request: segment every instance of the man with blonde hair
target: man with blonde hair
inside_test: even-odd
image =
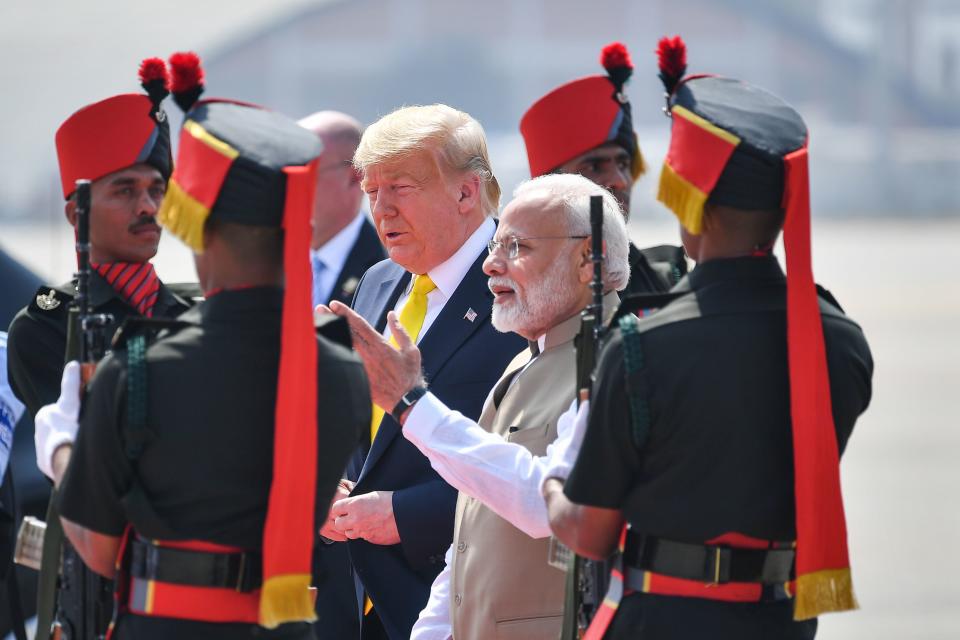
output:
[[[496,227],[493,218],[499,205],[500,189],[490,165],[482,126],[466,113],[440,104],[401,108],[368,127],[354,156],[378,234],[390,257],[367,271],[360,284],[352,307],[389,340],[387,313],[395,310],[404,329],[421,349],[424,373],[434,384],[430,390],[444,403],[474,420],[479,417],[484,399],[507,364],[526,344],[517,335],[500,333],[491,324],[492,297],[481,268]],[[369,441],[356,452],[321,534],[334,541],[348,542],[360,598],[362,638],[407,639],[418,614],[427,602],[431,584],[443,566],[444,554],[451,543],[457,494],[412,444],[400,436],[397,406],[375,407]]]
[[[565,574],[548,563],[550,526],[539,486],[545,477],[565,477],[578,449],[571,406],[577,389],[575,339],[581,328],[580,312],[592,301],[593,266],[591,258],[590,196],[600,195],[604,200],[604,308],[611,316],[619,302],[616,291],[624,286],[629,278],[628,241],[625,224],[614,196],[600,186],[579,175],[547,175],[522,184],[503,213],[483,267],[495,296],[491,318],[497,330],[516,333],[530,341],[530,347],[513,360],[489,397],[477,422],[452,410],[429,392],[401,417],[404,436],[416,445],[445,480],[460,490],[453,543],[446,553],[446,567],[434,582],[429,601],[413,629],[412,640],[501,637],[505,630],[525,639],[556,639],[561,631]],[[422,383],[417,348],[405,339],[399,354],[363,320],[344,306],[333,305],[335,311],[347,317],[357,334],[355,345],[371,375],[373,400],[388,404]]]

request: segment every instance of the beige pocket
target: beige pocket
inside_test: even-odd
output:
[[[507,434],[507,441],[521,445],[528,449],[533,455],[538,456],[545,455],[547,447],[553,439],[550,428],[550,424],[539,426],[533,426],[516,431]]]
[[[557,640],[561,634],[563,617],[561,613],[557,615],[499,621],[496,624],[496,640]]]

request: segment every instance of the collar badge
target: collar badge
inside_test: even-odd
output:
[[[47,294],[38,294],[36,297],[37,306],[44,311],[49,311],[57,308],[61,303],[59,299],[57,299],[55,290],[51,289]]]

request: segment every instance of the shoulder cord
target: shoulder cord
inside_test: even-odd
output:
[[[649,408],[645,396],[637,383],[637,374],[644,368],[644,358],[642,350],[640,335],[637,329],[637,317],[632,314],[626,314],[620,318],[618,322],[623,340],[623,345],[625,376],[625,385],[630,408],[632,432],[634,444],[639,448],[645,444],[649,432],[650,420]]]
[[[147,434],[146,424],[147,398],[146,335],[134,335],[127,342],[127,417],[125,425],[125,449],[128,459],[135,463],[142,454]]]

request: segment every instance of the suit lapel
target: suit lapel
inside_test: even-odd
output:
[[[369,321],[375,319],[374,328],[381,334],[386,326],[386,314],[392,310],[409,282],[409,273],[394,263],[393,271],[379,283],[379,290],[369,308],[356,308],[357,312]],[[396,435],[398,425],[387,412],[378,430],[376,439],[369,447],[365,444],[358,449],[350,465],[350,471],[355,472],[356,482],[360,482],[386,448],[386,444]],[[393,408],[388,406],[387,411]]]
[[[394,265],[395,271],[379,283],[379,290],[369,309],[357,309],[357,312],[369,321],[373,320],[372,324],[377,331],[382,333],[386,325],[386,317],[388,312],[393,309],[409,281],[409,274],[398,265]]]
[[[481,328],[491,315],[493,295],[487,286],[487,278],[481,268],[486,255],[485,251],[478,257],[419,344],[424,372],[428,382],[437,375],[448,360],[470,336]]]
[[[486,277],[482,270],[482,265],[486,255],[481,253],[419,343],[424,373],[429,382],[463,343],[486,322],[491,312],[493,294],[488,290]],[[372,469],[400,431],[400,425],[387,414],[381,424],[364,463],[358,482]],[[394,285],[395,289],[388,302],[378,315],[377,329],[382,332],[386,322],[386,314],[396,303],[408,280],[401,278],[402,286]],[[473,310],[472,320],[468,319],[469,310]]]

